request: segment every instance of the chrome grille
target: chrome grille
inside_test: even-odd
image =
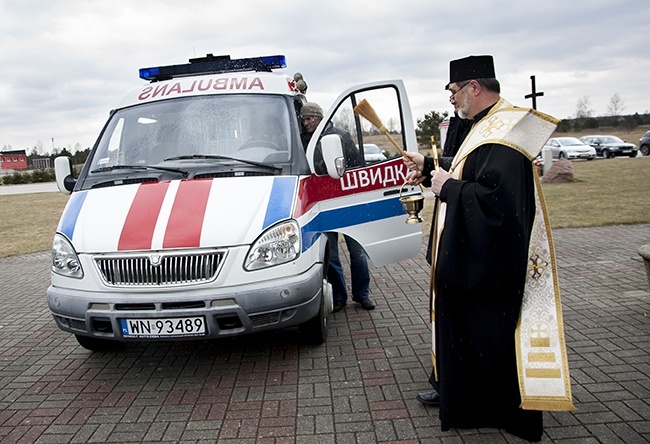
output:
[[[110,256],[95,257],[95,262],[102,278],[107,285],[112,286],[144,287],[171,286],[207,282],[215,279],[223,261],[224,253],[220,251],[211,251],[205,253],[165,254],[164,253],[144,255],[140,253],[136,255]]]

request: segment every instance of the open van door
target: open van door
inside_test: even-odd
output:
[[[399,198],[422,193],[419,187],[403,186],[407,173],[407,169],[398,150],[386,135],[368,121],[354,112],[354,108],[364,99],[372,106],[395,142],[405,151],[418,151],[417,142],[407,94],[401,80],[365,84],[349,89],[339,96],[312,136],[306,151],[309,164],[314,173],[301,184],[300,194],[302,206],[297,207],[298,211],[316,211],[317,217],[311,222],[313,235],[328,231],[338,232],[352,237],[362,245],[375,266],[381,266],[414,257],[418,253],[422,243],[421,224],[406,223],[407,217]],[[364,152],[364,145],[380,148],[386,159],[379,159]],[[321,150],[327,171],[317,171],[316,160]],[[350,153],[348,137],[339,135],[343,131],[349,134],[355,146],[355,156],[345,155]]]

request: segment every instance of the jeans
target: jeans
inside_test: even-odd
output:
[[[370,275],[368,266],[366,253],[361,245],[353,239],[345,235],[344,237],[350,256],[350,264],[352,284],[352,299],[358,301],[369,297],[369,293]],[[328,272],[328,280],[332,286],[333,292],[333,298],[335,302],[346,302],[348,298],[347,289],[343,270],[339,255],[338,242],[338,233],[327,232],[330,249],[330,258]]]

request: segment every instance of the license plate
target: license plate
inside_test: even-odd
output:
[[[179,337],[202,336],[206,334],[205,318],[202,316],[197,317],[172,318],[156,319],[120,319],[123,337],[151,338],[168,338]]]

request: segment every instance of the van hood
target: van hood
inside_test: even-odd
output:
[[[297,177],[269,177],[226,178],[183,180],[136,184],[86,190],[73,193],[65,209],[57,230],[69,238],[78,253],[114,252],[140,250],[154,250],[232,246],[252,243],[264,229],[280,221],[291,217],[297,186]]]

